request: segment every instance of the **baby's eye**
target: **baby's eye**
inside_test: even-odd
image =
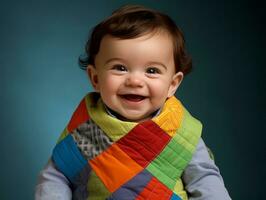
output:
[[[151,74],[160,74],[161,72],[158,68],[152,67],[148,68],[146,71],[146,73]]]
[[[115,64],[117,65],[114,65],[112,69],[120,71],[127,71],[126,67],[125,66],[120,64]]]

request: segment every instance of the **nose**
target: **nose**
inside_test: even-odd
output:
[[[125,85],[129,87],[142,87],[144,85],[144,81],[141,75],[137,73],[131,73],[130,75],[129,73],[125,81]]]

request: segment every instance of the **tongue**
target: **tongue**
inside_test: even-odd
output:
[[[139,101],[143,100],[145,97],[138,95],[134,95],[131,94],[127,95],[123,95],[124,98],[130,101],[138,102]]]

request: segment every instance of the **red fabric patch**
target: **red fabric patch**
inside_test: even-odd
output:
[[[90,117],[89,117],[86,105],[85,99],[83,99],[78,106],[73,114],[69,123],[67,127],[68,131],[71,132],[75,129],[81,124],[89,120]]]
[[[152,178],[150,182],[147,185],[137,197],[136,200],[144,200],[148,199],[157,200],[170,200],[173,193],[171,190],[170,190],[163,184],[155,178]]]
[[[168,143],[171,138],[168,134],[163,131],[157,124],[150,120],[142,123],[138,125],[129,132],[128,134],[117,141],[118,146],[134,160],[140,165],[145,168],[164,148]]]

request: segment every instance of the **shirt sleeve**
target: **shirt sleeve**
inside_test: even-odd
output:
[[[58,171],[54,165],[53,161],[50,158],[45,168],[41,171],[39,175],[38,180],[35,191],[35,200],[71,200],[72,198],[72,192],[70,188],[70,184],[68,180],[62,173]]]
[[[184,181],[185,188],[188,193],[189,200],[231,200],[231,199],[224,185],[223,179],[220,173],[218,168],[210,157],[207,148],[202,139],[201,138],[191,161],[186,168],[182,176],[183,183]]]

